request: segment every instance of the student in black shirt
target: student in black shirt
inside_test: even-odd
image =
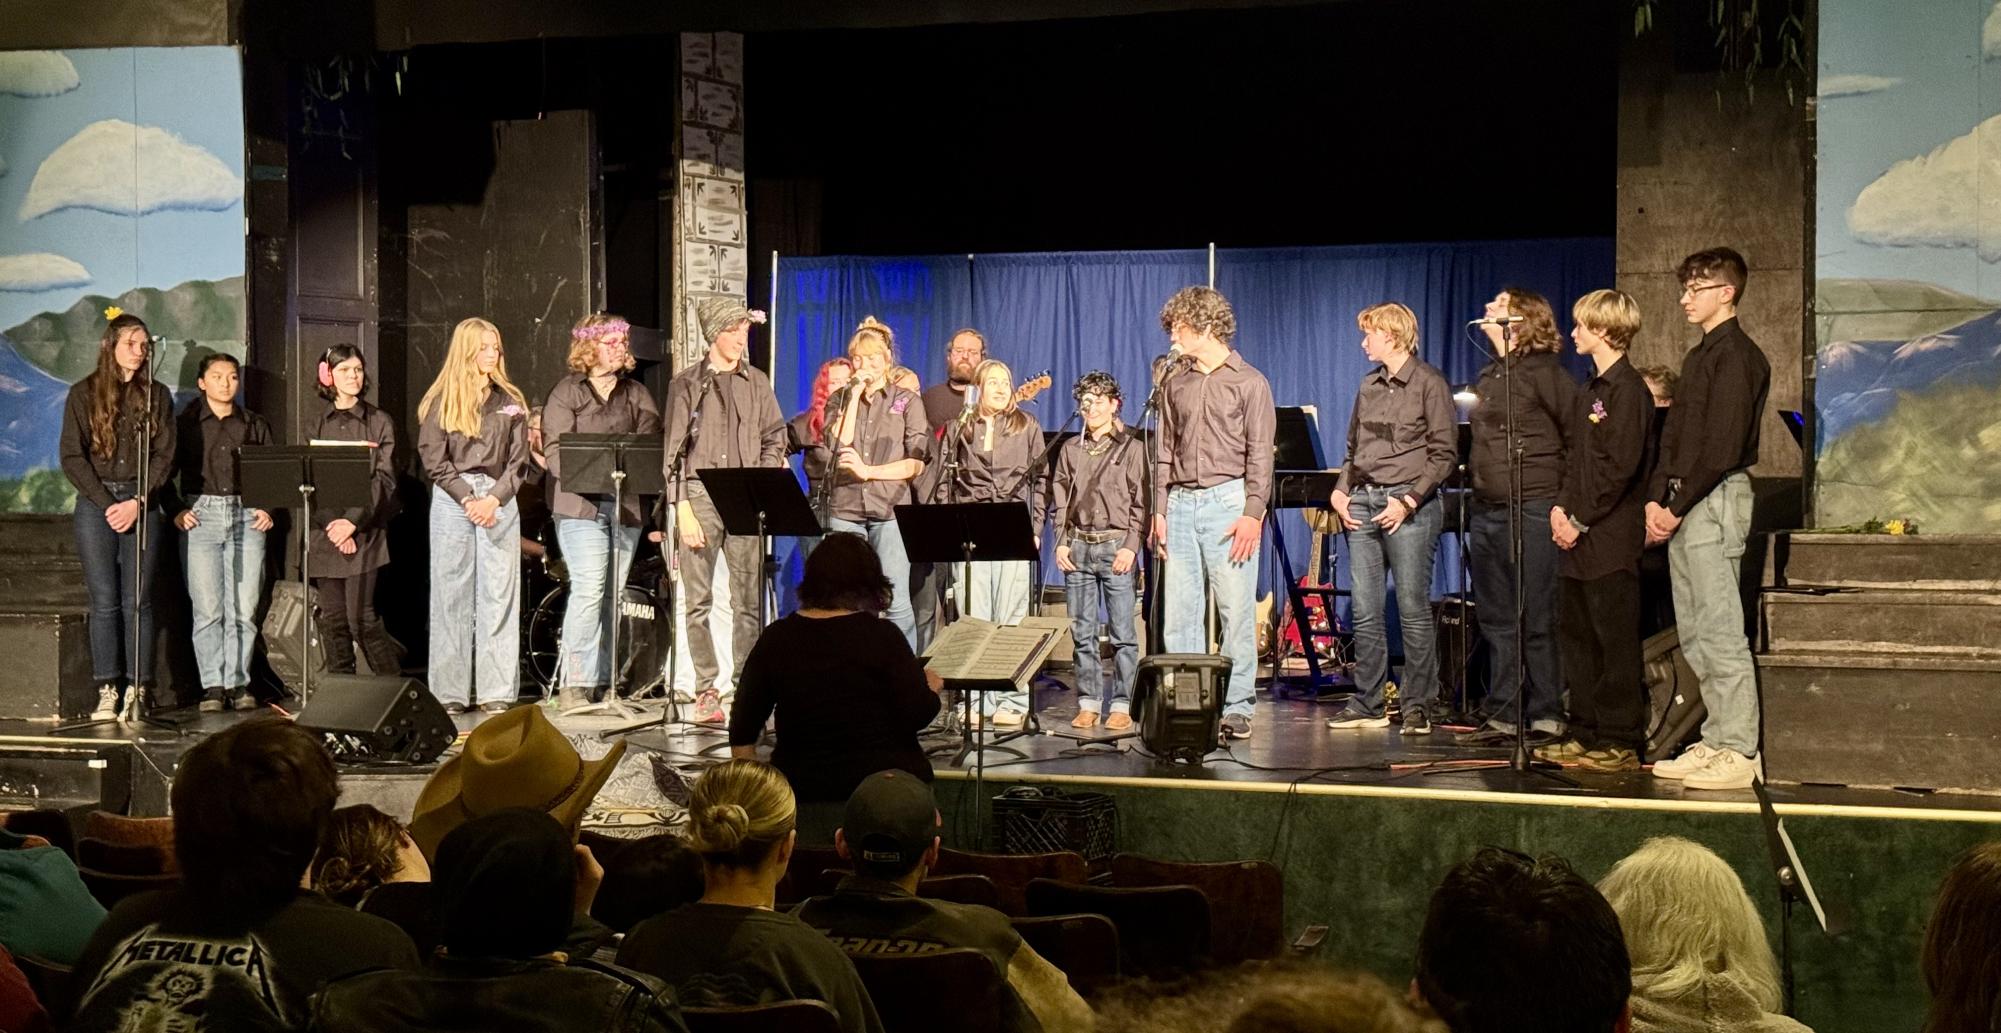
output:
[[[129,897],[116,906],[95,933],[72,972],[78,1008],[67,1029],[82,1032],[191,1028],[266,1031],[296,1030],[305,1024],[308,997],[331,979],[371,969],[416,967],[416,952],[408,937],[390,923],[338,905],[300,886],[339,791],[333,761],[312,734],[286,720],[259,716],[203,740],[185,755],[173,779],[174,848],[182,879],[179,888]]]
[[[99,693],[92,719],[117,720],[145,710],[153,676],[152,582],[159,548],[167,547],[159,494],[170,478],[176,447],[171,393],[150,374],[151,336],[144,321],[114,309],[109,310],[95,370],[69,389],[59,443],[60,467],[77,492],[73,526],[90,606],[88,625],[93,682]],[[135,637],[140,644],[137,657],[127,657]],[[145,547],[139,550],[134,541],[142,534]]]
[[[1638,770],[1646,720],[1640,630],[1639,560],[1644,546],[1643,509],[1654,406],[1647,384],[1625,355],[1641,326],[1640,308],[1628,294],[1601,289],[1584,296],[1573,306],[1574,338],[1578,352],[1594,361],[1595,373],[1573,405],[1569,455],[1556,505],[1549,515],[1549,534],[1562,553],[1559,636],[1570,701],[1569,740],[1535,751],[1543,759],[1609,773]]]
[[[221,711],[227,704],[237,709],[255,709],[258,700],[249,692],[251,655],[257,638],[256,613],[262,590],[265,536],[274,523],[266,511],[243,506],[237,484],[236,448],[270,444],[273,438],[264,418],[236,404],[240,363],[228,353],[213,353],[200,360],[197,383],[201,393],[180,415],[177,437],[182,504],[174,523],[183,533],[183,554],[193,619],[192,637],[203,688],[202,711]]]
[[[1656,762],[1651,773],[1695,789],[1747,789],[1759,770],[1759,707],[1755,667],[1745,632],[1739,574],[1752,520],[1753,495],[1748,470],[1758,459],[1760,426],[1770,386],[1770,364],[1737,321],[1736,310],[1748,275],[1742,255],[1725,247],[1691,254],[1678,269],[1684,288],[1681,300],[1688,321],[1704,329],[1702,340],[1685,356],[1652,481],[1646,519],[1649,542],[1667,541],[1677,627],[1683,652],[1701,685],[1706,709],[1701,741],[1676,758]]]
[[[618,964],[664,980],[682,1007],[746,1005],[796,1000],[821,1000],[833,1008],[845,1033],[882,1033],[881,1021],[851,961],[837,946],[797,918],[776,912],[776,888],[790,861],[795,840],[796,804],[784,777],[769,765],[737,758],[711,768],[695,781],[688,804],[690,846],[704,859],[705,889],[700,900],[641,923],[625,938],[617,957]]]
[[[1563,730],[1563,702],[1555,629],[1558,550],[1545,530],[1562,475],[1576,384],[1557,359],[1562,343],[1550,305],[1539,293],[1508,287],[1485,307],[1488,320],[1519,316],[1518,324],[1484,326],[1498,358],[1480,372],[1475,390],[1479,399],[1471,413],[1470,469],[1473,493],[1470,535],[1472,583],[1480,610],[1479,629],[1492,658],[1483,727],[1457,737],[1461,744],[1496,745],[1514,741],[1518,682],[1527,677],[1519,710],[1532,742],[1553,741]],[[1521,564],[1513,558],[1513,535],[1521,534]],[[1516,627],[1518,590],[1522,601],[1522,627]],[[1509,512],[1517,496],[1521,510]]]
[[[373,605],[377,578],[390,559],[386,529],[395,511],[397,431],[389,415],[361,398],[368,384],[364,355],[355,345],[340,343],[327,347],[318,366],[317,391],[328,403],[307,436],[315,441],[355,441],[365,445],[371,460],[370,498],[365,505],[341,510],[315,506],[313,517],[319,533],[312,536],[308,558],[329,673],[354,673],[357,643],[373,675],[392,676],[401,673],[401,650],[387,633]]]
[[[824,537],[807,561],[798,592],[800,609],[767,627],[747,658],[728,726],[733,757],[752,759],[766,721],[776,712],[776,741],[771,762],[790,782],[797,798],[815,812],[807,830],[831,837],[841,804],[867,774],[894,767],[928,780],[933,773],[916,736],[938,713],[940,679],[924,669],[896,626],[878,616],[887,605],[889,589],[879,561],[864,537],[841,531]]]

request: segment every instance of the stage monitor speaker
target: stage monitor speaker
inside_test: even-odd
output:
[[[1459,713],[1471,713],[1485,694],[1487,681],[1488,650],[1479,630],[1477,603],[1455,596],[1449,596],[1434,602],[1433,606],[1441,699]]]
[[[1221,711],[1231,667],[1230,659],[1221,655],[1161,653],[1143,658],[1138,665],[1134,693],[1142,742],[1159,757],[1196,763],[1218,746]]]
[[[321,672],[326,669],[323,646],[317,627],[311,628],[308,659],[303,667],[300,655],[302,631],[312,619],[311,599],[299,582],[281,580],[272,584],[270,604],[262,628],[266,660],[284,687],[296,692],[301,682],[304,669],[314,672],[316,683]]]
[[[454,741],[458,731],[450,716],[422,683],[409,678],[344,675],[328,675],[315,679],[312,698],[297,716],[297,724],[319,736],[338,762],[427,764],[436,760]]]
[[[1643,646],[1643,669],[1649,704],[1645,759],[1651,762],[1668,759],[1676,749],[1698,733],[1707,713],[1699,682],[1687,662],[1679,645],[1677,629],[1670,627],[1644,640]]]

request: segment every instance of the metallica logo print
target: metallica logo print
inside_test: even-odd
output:
[[[134,1033],[192,1033],[220,1029],[290,1028],[298,1026],[305,1016],[288,1016],[274,984],[266,950],[254,935],[227,939],[211,939],[163,936],[150,924],[119,944],[82,998],[78,1011],[78,1027]]]

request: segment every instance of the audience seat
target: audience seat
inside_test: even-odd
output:
[[[67,1014],[72,973],[71,967],[30,955],[13,955],[15,964],[22,972],[44,1010],[52,1016],[61,1016]]]
[[[174,873],[175,867],[169,853],[152,844],[124,844],[87,837],[77,841],[75,858],[79,869],[90,869],[103,874],[138,876],[153,876]]]
[[[60,849],[66,855],[75,858],[74,837],[68,815],[60,810],[48,809],[0,812],[0,827],[19,835],[38,836]]]
[[[800,846],[795,848],[789,861],[786,875],[782,878],[775,893],[778,905],[796,904],[815,893],[819,874],[827,870],[842,867],[845,863],[834,848]]]
[[[966,875],[935,876],[920,880],[916,896],[924,898],[954,903],[976,905],[999,909],[1000,892],[992,880],[982,875]],[[833,895],[841,881],[851,875],[851,871],[844,869],[829,869],[820,873],[813,887],[813,895],[822,896]]]
[[[1034,951],[1064,973],[1073,989],[1081,995],[1088,995],[1117,981],[1119,975],[1120,941],[1117,928],[1108,917],[1098,914],[1070,914],[1010,919],[1013,928]]]
[[[1067,883],[1085,884],[1089,877],[1089,865],[1083,855],[1072,851],[1016,855],[972,852],[943,848],[938,863],[930,874],[936,876],[967,874],[983,875],[992,880],[1001,895],[997,908],[1012,917],[1022,917],[1032,914],[1027,905],[1026,888],[1032,880],[1043,879]]]
[[[78,875],[94,898],[109,911],[125,898],[150,891],[172,889],[179,885],[180,880],[178,872],[147,874],[123,874],[100,871],[79,865]]]
[[[1000,1033],[1001,1005],[1004,977],[987,955],[971,948],[956,948],[920,954],[850,954],[881,1019],[885,1033],[937,1033],[942,1024],[956,1033]]]
[[[1210,950],[1210,906],[1201,891],[1191,885],[1129,888],[1070,884],[1038,878],[1028,885],[1026,897],[1030,914],[1047,916],[1083,913],[1103,915],[1117,928],[1121,970],[1125,975],[1164,978],[1178,977],[1205,964]]]
[[[689,1033],[841,1033],[840,1017],[830,1005],[816,1000],[799,1000],[748,1006],[726,1007],[682,1007],[681,1014]]]
[[[1283,878],[1279,867],[1267,861],[1185,862],[1160,860],[1122,852],[1111,859],[1111,885],[1118,887],[1196,886],[1207,899],[1210,907],[1210,957],[1217,965],[1230,965],[1246,960],[1276,958],[1285,948]]]
[[[168,862],[168,871],[174,871],[173,820],[169,817],[131,817],[95,809],[86,815],[79,839],[92,839],[123,846],[154,846],[162,851]]]

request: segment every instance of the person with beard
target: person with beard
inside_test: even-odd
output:
[[[947,379],[924,390],[920,395],[931,435],[941,440],[945,428],[960,418],[966,407],[977,367],[988,358],[987,338],[979,331],[970,327],[957,330],[949,341],[946,355]],[[915,610],[917,648],[922,651],[934,637],[938,626],[948,618],[944,612],[949,584],[948,567],[925,563],[912,564],[913,605]],[[920,502],[948,501],[940,484],[943,466],[935,463],[917,488]]]

